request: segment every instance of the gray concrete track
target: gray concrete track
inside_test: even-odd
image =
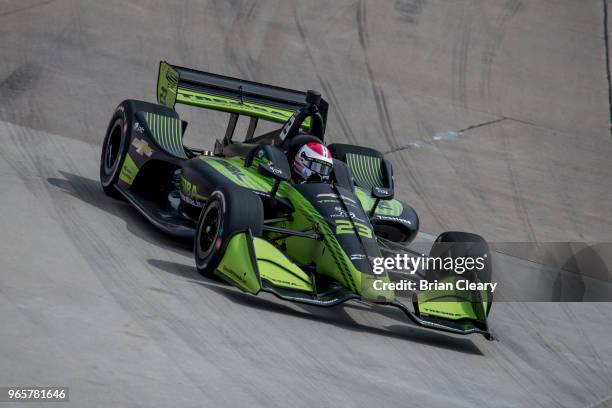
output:
[[[73,406],[480,406],[603,407],[612,404],[612,303],[552,304],[499,303],[493,307],[492,325],[500,341],[444,335],[414,327],[399,313],[355,304],[324,311],[283,303],[268,296],[253,297],[198,277],[188,245],[171,242],[127,205],[104,196],[96,179],[100,145],[109,115],[122,98],[154,99],[158,60],[285,86],[320,89],[332,104],[328,135],[331,140],[366,144],[386,152],[395,165],[399,192],[420,212],[424,231],[434,234],[449,228],[480,232],[492,241],[612,241],[612,169],[602,1],[486,1],[398,0],[394,2],[340,1],[145,1],[9,0],[0,3],[0,261],[0,385],[69,385]],[[187,143],[208,146],[223,131],[224,117],[187,109],[180,112],[190,122]]]

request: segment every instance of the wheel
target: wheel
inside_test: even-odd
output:
[[[100,164],[100,179],[103,190],[108,195],[117,198],[119,197],[119,192],[114,187],[118,180],[121,167],[128,149],[127,142],[127,129],[125,116],[123,110],[118,109],[113,116],[110,122],[102,147],[102,152]]]
[[[109,123],[102,147],[100,166],[100,179],[103,190],[108,195],[116,198],[120,198],[120,193],[113,187],[119,181],[119,175],[129,148],[131,133],[134,123],[134,114],[139,111],[144,111],[151,112],[178,118],[178,114],[175,111],[164,106],[135,100],[125,100],[118,106]]]
[[[222,258],[228,243],[235,233],[244,232],[249,228],[254,236],[262,236],[264,212],[261,199],[250,191],[236,186],[224,186],[213,191],[199,217],[194,244],[194,251],[197,270],[205,277],[214,278],[214,273]]]

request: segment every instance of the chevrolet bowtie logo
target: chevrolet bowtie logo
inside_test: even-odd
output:
[[[149,147],[148,143],[142,139],[136,138],[132,141],[132,145],[136,148],[136,152],[141,155],[145,155],[150,158],[153,153],[153,149]]]

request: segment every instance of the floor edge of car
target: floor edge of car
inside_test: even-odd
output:
[[[146,218],[156,227],[170,235],[182,239],[193,239],[195,235],[196,227],[194,223],[186,219],[177,213],[174,209],[164,208],[157,203],[138,194],[133,191],[126,189],[116,185],[115,188]]]

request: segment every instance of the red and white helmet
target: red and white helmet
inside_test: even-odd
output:
[[[293,169],[296,174],[305,180],[309,180],[314,175],[318,176],[323,181],[329,180],[333,167],[333,163],[331,154],[329,150],[324,144],[316,142],[309,142],[302,146],[298,151],[294,158]]]

